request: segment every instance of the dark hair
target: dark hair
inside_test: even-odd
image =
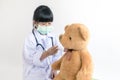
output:
[[[37,22],[52,22],[53,20],[53,14],[51,10],[48,6],[42,5],[38,7],[37,7],[35,11],[34,10],[33,20]]]

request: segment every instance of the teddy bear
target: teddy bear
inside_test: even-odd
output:
[[[92,79],[93,69],[93,65],[92,58],[87,48],[88,43],[89,41],[90,33],[87,27],[83,24],[77,23],[72,23],[74,24],[66,25],[65,28],[65,33],[60,35],[59,38],[60,42],[64,48],[64,52],[65,52],[63,56],[57,61],[52,64],[52,69],[55,70],[59,70],[59,73],[55,76],[54,80],[90,80]]]

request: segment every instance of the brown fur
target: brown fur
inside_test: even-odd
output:
[[[84,27],[86,26],[82,24],[70,24],[72,25],[67,25],[65,28],[65,32],[64,34],[60,36],[60,39],[59,37],[61,43],[66,50],[67,48],[67,52],[63,55],[61,59],[52,64],[52,69],[55,70],[60,70],[59,74],[53,79],[56,80],[91,80],[92,76],[92,69],[93,71],[92,64],[92,60],[90,55],[87,49],[87,46],[89,38],[89,32],[87,28],[88,27]]]

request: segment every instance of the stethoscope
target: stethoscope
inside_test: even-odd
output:
[[[34,30],[33,28],[32,32],[36,41],[36,47],[38,46],[42,46],[41,47],[44,51],[45,49],[42,44],[39,43],[35,34]],[[51,38],[52,46],[54,46],[53,39],[53,37],[49,37]]]
[[[45,50],[45,49],[42,44],[39,43],[34,31],[34,28],[32,31],[33,34],[37,44],[36,43],[36,47],[41,46],[41,47],[43,50],[44,52]],[[46,71],[50,68],[51,64],[49,60],[48,59],[47,61],[49,66],[46,68]],[[50,37],[52,42],[52,46],[54,46],[53,39],[53,37]],[[49,59],[49,57],[47,58]]]

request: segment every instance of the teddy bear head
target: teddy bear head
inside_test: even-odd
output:
[[[87,27],[85,25],[76,23],[75,24],[67,25],[65,28],[65,33],[60,35],[59,38],[59,39],[61,43],[65,49],[74,50],[80,50],[86,48],[89,40],[89,31]]]

